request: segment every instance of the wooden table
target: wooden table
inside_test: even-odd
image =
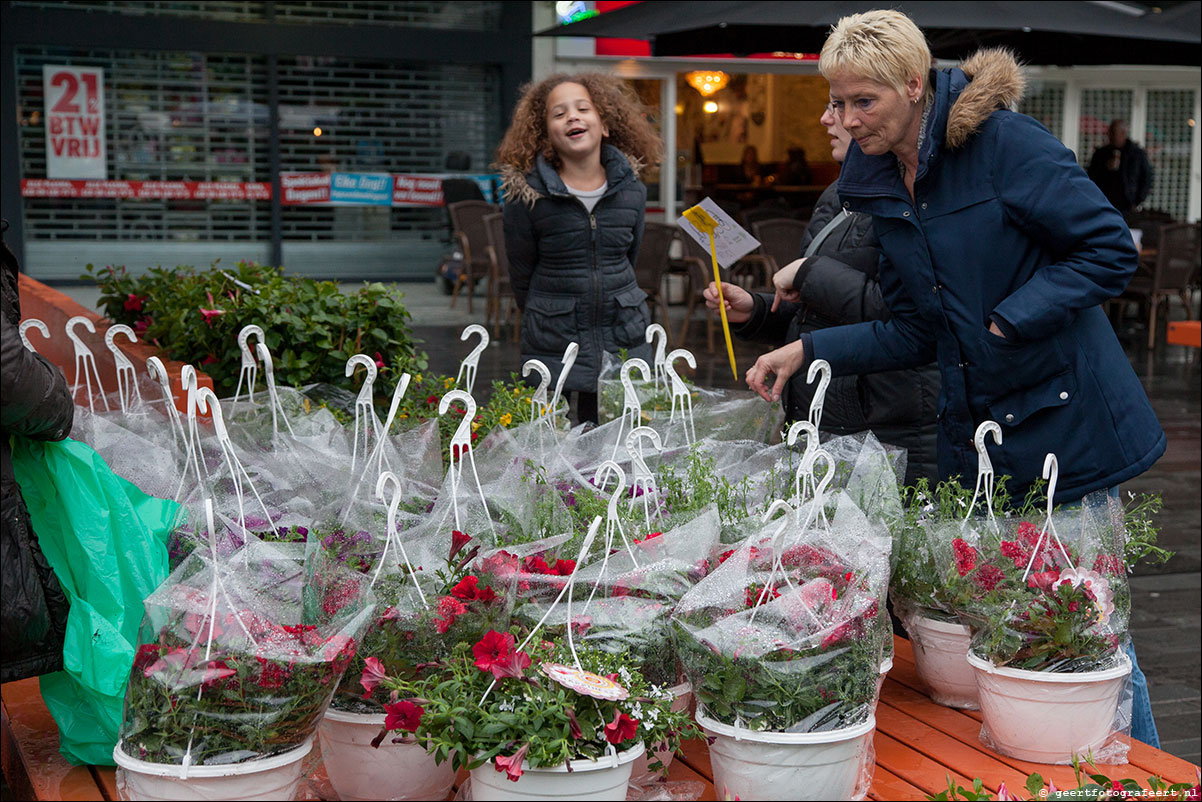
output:
[[[981,777],[986,788],[995,793],[1003,781],[1008,789],[1023,790],[1027,775],[1036,771],[1062,789],[1076,787],[1071,767],[1029,763],[999,755],[979,744],[980,714],[943,707],[929,700],[916,676],[909,640],[895,639],[895,663],[885,682],[877,711],[876,762],[869,798],[876,800],[921,800],[946,788],[948,776],[969,788],[974,778]],[[3,715],[2,757],[5,777],[16,799],[119,800],[112,767],[71,767],[58,753],[58,731],[40,696],[36,678],[2,685]],[[1159,776],[1170,782],[1197,782],[1198,766],[1138,742],[1132,742],[1128,766],[1098,766],[1099,771],[1114,779],[1136,779],[1142,786],[1150,775]],[[701,800],[717,800],[706,742],[692,740],[672,764],[669,779],[674,782],[693,782],[702,791]],[[302,799],[322,798],[325,787],[321,776],[312,776],[302,790]]]

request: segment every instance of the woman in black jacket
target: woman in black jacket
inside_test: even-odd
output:
[[[9,442],[12,435],[52,441],[63,440],[70,432],[73,420],[74,403],[61,370],[23,346],[19,333],[20,314],[17,260],[5,244],[2,248],[0,327],[0,502],[2,521],[0,528],[0,558],[3,656],[0,680],[5,682],[62,670],[64,633],[69,604],[33,533],[26,507],[14,476]]]
[[[777,295],[750,294],[729,283],[723,287],[733,332],[742,339],[764,342],[776,347],[797,340],[802,333],[826,327],[869,320],[887,320],[890,315],[877,281],[879,247],[869,215],[843,212],[834,183],[821,194],[802,241],[803,258],[786,265],[773,276]],[[881,441],[907,450],[906,482],[912,484],[918,477],[937,477],[936,438],[936,405],[939,389],[939,372],[933,363],[922,368],[834,378],[826,391],[821,428],[842,435],[871,429]],[[806,420],[815,385],[807,384],[804,373],[793,375],[781,398],[787,421]],[[851,140],[828,107],[820,119],[831,138],[832,156],[841,163]],[[708,306],[717,309],[716,288],[712,285],[706,292]]]
[[[573,341],[580,347],[563,389],[575,392],[578,421],[597,422],[597,383],[603,353],[626,349],[630,356],[650,357],[644,334],[649,321],[645,292],[638,287],[633,267],[643,232],[646,189],[637,176],[643,164],[658,161],[661,143],[636,97],[615,77],[596,74],[554,75],[525,90],[498,153],[496,165],[503,175],[505,244],[514,296],[523,313],[521,344],[522,359],[539,358],[557,377],[565,349]]]

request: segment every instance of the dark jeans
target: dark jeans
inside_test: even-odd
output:
[[[590,423],[599,424],[599,396],[597,392],[578,391],[574,393],[573,406],[576,414],[577,424]]]

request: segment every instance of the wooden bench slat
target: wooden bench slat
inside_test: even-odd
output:
[[[879,765],[875,765],[873,778],[868,795],[872,800],[920,800],[926,798],[926,793]]]
[[[926,794],[935,794],[947,789],[947,776],[966,787],[971,787],[971,780],[963,774],[948,767],[925,755],[878,729],[875,734],[876,763]]]
[[[3,766],[6,779],[18,797],[28,794],[37,799],[82,800],[106,800],[105,795],[87,766],[72,766],[60,753],[58,728],[42,699],[37,677],[4,684],[1,692],[3,709]]]

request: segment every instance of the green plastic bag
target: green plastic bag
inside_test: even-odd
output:
[[[43,676],[39,682],[43,699],[60,728],[60,752],[73,764],[111,765],[122,717],[125,690],[137,645],[144,600],[169,575],[166,544],[180,507],[177,503],[148,496],[131,483],[115,474],[91,447],[73,440],[46,443],[13,436],[12,460],[15,474],[40,545],[70,602],[64,645],[64,671]]]

